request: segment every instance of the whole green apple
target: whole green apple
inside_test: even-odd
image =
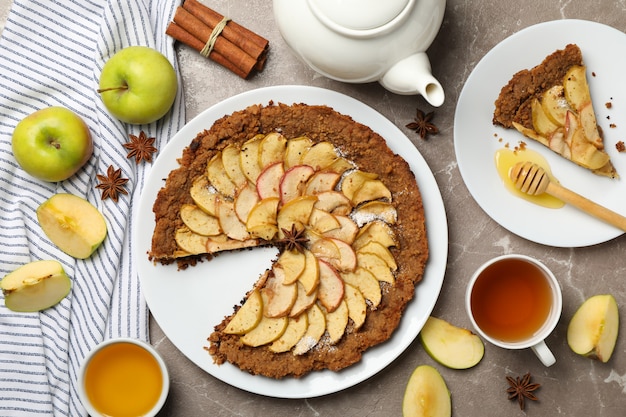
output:
[[[174,101],[177,91],[177,77],[173,67],[166,57],[159,52],[151,48],[143,46],[129,46],[114,54],[105,64],[100,77],[98,90],[107,109],[114,116],[124,122],[132,124],[144,124],[158,120],[168,112]]]
[[[93,143],[89,129],[85,122],[79,116],[69,109],[58,106],[41,109],[27,116],[19,122],[13,132],[12,139],[12,150],[15,158],[21,167],[32,176],[45,181],[53,182],[62,181],[72,176],[88,161],[93,152]]]

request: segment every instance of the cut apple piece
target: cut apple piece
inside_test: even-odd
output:
[[[257,347],[271,343],[281,337],[285,331],[288,324],[289,317],[270,318],[263,315],[258,324],[250,331],[241,336],[240,341],[245,345],[253,347]]]
[[[344,282],[344,296],[348,309],[349,317],[353,322],[353,326],[354,330],[358,330],[364,323],[367,315],[367,304],[363,295],[357,288],[350,284]]]
[[[313,304],[306,312],[307,316],[308,324],[307,330],[300,340],[296,344],[293,350],[293,355],[301,355],[306,353],[312,349],[319,341],[323,335],[326,329],[325,316],[317,304]]]
[[[577,112],[584,107],[591,103],[591,98],[586,77],[586,67],[577,65],[571,67],[563,78],[563,82],[564,96],[566,99]]]
[[[604,363],[608,362],[615,348],[619,327],[619,318],[618,307],[615,298],[609,294],[591,296],[577,309],[568,326],[567,339],[568,344],[572,351],[583,356],[599,360]]]
[[[210,185],[206,176],[202,175],[194,180],[190,192],[191,197],[197,206],[208,214],[215,216],[217,216],[217,200],[219,195],[211,190],[209,189]]]
[[[250,237],[245,225],[238,217],[235,211],[233,203],[219,198],[217,205],[217,218],[219,219],[220,225],[224,233],[231,239],[242,241],[248,239]]]
[[[329,262],[336,269],[341,272],[348,271],[354,271],[357,266],[357,257],[355,252],[349,243],[339,239],[333,238],[326,238],[333,242],[337,248],[339,252],[339,257]]]
[[[484,356],[484,344],[480,338],[469,330],[455,326],[444,320],[432,316],[427,319],[419,335],[420,340],[426,352],[437,362],[447,367],[454,369],[468,369],[478,364]]]
[[[277,215],[279,200],[277,197],[271,197],[260,200],[250,211],[247,219],[246,226],[249,230],[257,226],[266,224],[271,225],[277,225]]]
[[[306,183],[315,171],[311,166],[305,165],[297,165],[287,170],[283,176],[280,186],[281,203],[285,204],[298,197],[303,195],[306,185]]]
[[[334,146],[332,143],[326,141],[320,142],[314,145],[305,153],[301,159],[302,164],[311,166],[317,171],[321,170],[331,165],[336,160],[338,156]]]
[[[311,176],[307,182],[304,194],[309,195],[314,195],[329,191],[333,191],[338,183],[341,176],[340,174],[332,171],[318,171]]]
[[[239,189],[248,183],[248,180],[241,169],[240,158],[240,150],[232,144],[230,144],[222,150],[222,162],[226,173],[230,179],[235,185],[236,189]]]
[[[276,225],[268,224],[260,224],[255,226],[248,229],[249,235],[254,238],[258,238],[267,241],[271,241],[278,233],[278,228]]]
[[[324,237],[335,238],[349,244],[353,243],[359,231],[359,228],[355,222],[346,216],[338,215],[334,215],[340,224],[339,228],[328,231],[323,234]]]
[[[191,255],[194,255],[208,253],[207,244],[209,241],[209,237],[192,232],[186,225],[176,230],[175,236],[175,240],[179,248]]]
[[[550,122],[557,126],[564,126],[567,112],[573,110],[569,105],[564,94],[564,89],[562,85],[555,85],[544,92],[541,98],[541,104],[543,112]],[[534,118],[534,111],[533,116]]]
[[[240,152],[240,166],[243,173],[250,183],[255,184],[263,168],[259,164],[259,153],[260,143],[264,136],[262,135],[256,135],[251,139],[244,143]]]
[[[351,199],[352,203],[356,206],[362,203],[382,199],[390,201],[391,199],[391,193],[381,180],[368,180],[363,183],[354,193]]]
[[[397,264],[393,255],[390,250],[386,247],[377,242],[373,241],[369,242],[360,248],[358,249],[357,253],[367,253],[374,254],[378,256],[383,259],[389,268],[393,271],[397,271]]]
[[[325,316],[326,326],[326,331],[329,337],[329,345],[335,345],[342,338],[345,333],[347,325],[348,325],[349,317],[348,307],[344,299],[341,301],[337,308],[333,311],[329,312],[324,308],[321,309]]]
[[[191,204],[182,204],[180,211],[180,215],[183,222],[192,232],[206,236],[214,236],[222,233],[219,221],[217,218],[208,214],[195,205]]]
[[[326,262],[318,259],[319,267],[319,277],[318,300],[326,309],[329,313],[335,311],[343,299],[344,293],[343,281],[337,271],[330,265]]]
[[[285,168],[288,169],[297,165],[301,164],[302,157],[308,150],[313,144],[311,140],[307,137],[303,137],[294,138],[289,140],[286,147],[284,160]]]
[[[269,346],[269,350],[275,353],[280,353],[289,351],[303,338],[308,328],[308,318],[307,314],[301,314],[296,317],[290,317],[288,320],[288,324],[282,336],[276,340]]]
[[[249,183],[248,183],[239,190],[236,195],[233,203],[235,212],[237,216],[242,223],[246,223],[249,216],[250,212],[255,205],[259,202],[260,198],[256,190],[256,188]]]
[[[313,196],[302,196],[294,199],[285,204],[279,209],[277,217],[277,222],[279,230],[279,235],[282,239],[284,235],[283,230],[291,230],[294,226],[300,231],[309,221],[310,216],[317,198]]]
[[[391,203],[380,201],[370,201],[358,207],[355,211],[352,216],[360,227],[365,224],[376,220],[381,220],[388,224],[395,224],[397,220],[397,210]]]
[[[370,253],[357,252],[356,258],[358,266],[367,270],[379,281],[388,283],[393,285],[396,281],[390,268],[384,260],[376,254]]]
[[[334,191],[326,191],[316,195],[318,199],[315,205],[316,208],[336,215],[346,215],[352,211],[352,203],[342,192]]]
[[[339,248],[337,246],[333,241],[327,238],[320,238],[313,240],[310,245],[309,250],[314,254],[316,258],[324,260],[327,262],[331,259],[338,259],[340,256]]]
[[[261,321],[263,309],[263,303],[261,295],[259,291],[255,288],[250,294],[244,303],[235,314],[224,330],[225,333],[230,334],[235,334],[239,335],[244,334],[252,330]]]
[[[235,184],[231,181],[230,177],[226,173],[222,160],[222,156],[221,152],[214,155],[207,164],[207,177],[210,184],[217,189],[219,193],[230,198],[233,198],[235,194],[236,188]]]
[[[531,102],[531,107],[533,127],[537,133],[544,136],[548,138],[560,127],[564,125],[558,125],[553,122],[552,119],[548,117],[541,102],[536,98]]]
[[[361,292],[365,299],[369,300],[374,310],[380,303],[382,298],[382,294],[379,282],[369,271],[363,268],[357,267],[354,272],[342,272],[341,277],[345,283],[349,284],[357,288]]]
[[[414,370],[410,377],[405,390],[402,406],[403,417],[451,417],[452,411],[450,393],[446,384],[440,373],[434,368],[428,365],[421,365]]]
[[[311,294],[307,294],[305,289],[301,282],[296,282],[297,290],[297,297],[291,310],[289,314],[290,317],[296,317],[307,311],[317,300],[317,288]]]
[[[282,166],[286,149],[287,140],[281,133],[273,132],[266,135],[261,141],[259,145],[259,165],[263,168],[275,163],[280,162]]]
[[[358,170],[354,170],[346,175],[343,179],[341,183],[341,190],[346,197],[352,201],[353,198],[356,191],[361,188],[366,181],[375,180],[379,177],[375,174]]]
[[[388,248],[390,247],[397,246],[397,244],[393,230],[384,222],[376,220],[367,224],[360,229],[352,246],[358,251],[359,248],[372,241],[377,242]]]
[[[264,307],[264,315],[268,317],[283,317],[288,315],[297,297],[297,287],[295,283],[289,284],[284,283],[285,274],[284,270],[275,264],[270,275],[266,278],[265,285],[261,291],[266,297]]]
[[[34,312],[46,309],[55,305],[68,295],[71,289],[71,281],[60,263],[54,260],[41,260],[31,262],[22,266],[5,276],[0,282],[0,287],[4,295],[6,307],[12,311],[21,312]]]
[[[319,233],[322,234],[332,230],[340,228],[341,224],[339,222],[336,217],[326,211],[320,210],[314,206],[309,219],[309,226]]]
[[[65,253],[75,258],[85,259],[91,256],[104,240],[107,234],[107,226],[104,218],[97,208],[85,199],[71,194],[61,193],[54,195],[40,205],[36,212],[39,224],[50,241]]]
[[[260,173],[256,183],[256,188],[260,198],[262,199],[274,197],[280,197],[280,184],[285,173],[282,162],[276,162],[265,166],[265,167],[261,173]]]
[[[285,249],[280,255],[277,262],[285,272],[285,276],[284,280],[285,284],[290,284],[296,282],[304,270],[305,268],[306,259],[304,253],[299,252],[294,250],[290,251]]]
[[[305,260],[305,267],[302,273],[298,278],[298,280],[304,288],[307,295],[312,294],[317,288],[319,284],[319,267],[318,262],[315,256],[308,250],[304,250]]]
[[[212,253],[224,251],[235,250],[258,246],[260,240],[252,238],[242,241],[229,238],[225,235],[219,235],[215,237],[208,237],[206,244],[206,252]]]
[[[337,157],[332,163],[325,168],[325,170],[335,172],[341,175],[347,171],[355,168],[354,164],[348,160],[342,157]]]

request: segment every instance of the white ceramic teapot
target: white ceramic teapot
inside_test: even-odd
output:
[[[289,46],[306,64],[319,73],[329,78],[344,82],[359,83],[378,81],[389,91],[405,95],[421,94],[432,106],[440,106],[444,100],[444,92],[440,83],[432,76],[430,63],[425,52],[432,42],[440,28],[445,10],[445,0],[273,0],[274,14],[280,32]]]

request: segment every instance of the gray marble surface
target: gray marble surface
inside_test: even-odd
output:
[[[530,350],[508,351],[487,344],[484,360],[474,368],[463,371],[451,370],[436,364],[416,341],[386,369],[354,387],[323,397],[294,400],[277,399],[248,393],[223,383],[197,367],[177,350],[155,322],[151,322],[151,340],[166,361],[171,373],[171,393],[160,416],[345,416],[401,416],[401,404],[406,383],[413,369],[420,364],[434,365],[442,374],[450,388],[454,416],[583,416],[616,417],[624,415],[626,407],[626,275],[624,256],[626,241],[623,236],[602,244],[583,248],[554,248],[530,242],[510,233],[486,215],[470,195],[459,172],[453,145],[453,121],[458,97],[468,77],[481,58],[499,42],[521,29],[543,21],[572,18],[596,21],[626,31],[626,2],[605,0],[594,2],[576,0],[515,2],[511,0],[448,0],[442,28],[428,52],[435,74],[446,91],[446,102],[436,110],[435,121],[441,132],[426,142],[404,127],[414,116],[416,108],[433,110],[421,97],[393,95],[377,84],[355,85],[336,82],[317,75],[296,59],[282,39],[274,23],[271,0],[230,1],[226,0],[205,0],[206,4],[270,40],[270,53],[265,70],[249,80],[242,80],[203,58],[186,46],[178,47],[189,120],[215,103],[242,92],[261,87],[283,84],[313,85],[342,92],[372,106],[405,132],[430,166],[442,193],[449,224],[449,254],[443,289],[432,314],[460,326],[471,327],[463,305],[465,287],[473,271],[488,258],[507,253],[521,253],[541,259],[557,275],[563,291],[563,310],[560,322],[547,341],[558,359],[554,366],[545,369]],[[622,309],[621,333],[612,360],[604,364],[577,356],[566,345],[567,324],[580,303],[592,294],[613,293]],[[538,392],[539,402],[529,404],[523,413],[515,403],[507,400],[505,377],[521,375],[531,372],[535,381],[543,385]],[[8,12],[11,0],[0,0],[0,30]],[[626,45],[616,45],[614,53],[626,54]]]

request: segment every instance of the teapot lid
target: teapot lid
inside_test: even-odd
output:
[[[389,29],[389,25],[394,25],[405,17],[411,10],[416,0],[320,0],[308,0],[309,6],[318,19],[335,31],[354,36],[372,35]]]

